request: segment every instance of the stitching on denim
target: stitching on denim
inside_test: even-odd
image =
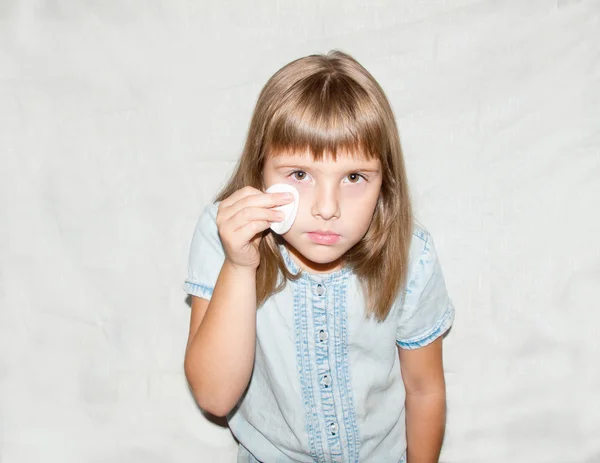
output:
[[[294,274],[298,273],[300,269],[298,267],[293,260],[289,254],[285,245],[279,245],[279,249],[282,256],[283,256],[284,262],[289,270]]]
[[[199,297],[212,296],[214,288],[201,283],[193,282],[189,280],[186,280],[183,289],[188,293]]]
[[[334,393],[335,381],[328,387],[322,387],[320,380],[327,373],[331,378],[334,371],[330,359],[330,346],[333,341],[337,342],[337,335],[330,336],[322,343],[317,337],[314,344],[315,348],[314,357],[316,364],[317,381],[314,385],[316,390],[315,395],[319,394],[321,401],[321,418],[324,424],[328,450],[326,457],[326,462],[343,462],[343,457],[340,434],[343,430],[336,413]],[[312,313],[315,327],[321,326],[326,327],[328,333],[332,333],[332,328],[336,328],[337,320],[336,313],[328,313],[329,300],[335,295],[336,288],[330,276],[325,276],[318,281],[327,282],[328,289],[324,296],[317,296],[310,286],[312,298]],[[338,428],[335,434],[331,434],[329,426],[335,422]]]
[[[324,461],[324,453],[320,436],[320,428],[318,419],[316,403],[313,395],[312,380],[312,372],[308,338],[307,307],[306,301],[308,288],[305,281],[299,280],[294,286],[294,319],[296,338],[296,359],[299,378],[301,387],[303,403],[305,412],[305,427],[308,437],[309,445],[312,459],[320,463]]]
[[[347,461],[352,462],[358,462],[359,454],[358,450],[360,446],[359,432],[356,418],[355,407],[350,374],[349,361],[347,313],[347,294],[348,276],[340,276],[335,283],[334,320],[335,326],[338,327],[335,338],[336,343],[335,347],[336,359],[341,359],[341,364],[337,365],[338,379],[339,385],[338,389],[340,397],[344,426],[344,430],[346,434],[348,457]]]
[[[412,294],[414,288],[415,288],[418,277],[421,275],[425,266],[425,256],[430,252],[429,243],[429,234],[426,234],[424,238],[420,236],[418,237],[424,241],[423,248],[420,255],[417,263],[418,267],[408,275],[407,282],[404,289],[405,294]]]
[[[424,241],[427,241],[429,233],[428,232],[424,226],[419,223],[415,221],[416,226],[418,227],[413,227],[413,231],[412,235],[415,236]]]

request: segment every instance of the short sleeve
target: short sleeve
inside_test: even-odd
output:
[[[413,243],[418,244],[420,249],[416,249],[415,256],[411,261],[403,304],[398,314],[397,343],[403,349],[414,349],[426,346],[445,333],[451,326],[454,320],[454,306],[448,294],[432,236],[426,230],[422,233],[413,235]]]
[[[216,216],[218,208],[218,204],[214,203],[207,206],[201,214],[196,225],[193,235],[190,248],[188,268],[188,276],[185,281],[183,288],[188,294],[194,295],[205,299],[210,300],[219,274],[224,261],[224,250],[220,239],[216,222]]]

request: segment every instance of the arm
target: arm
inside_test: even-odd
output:
[[[425,347],[409,350],[398,347],[402,375],[406,391],[407,463],[437,463],[439,457],[445,428],[446,406],[445,384],[442,359],[442,335]]]
[[[193,296],[189,334],[184,363],[185,374],[198,405],[205,410],[217,416],[226,416],[239,401],[249,383],[254,363],[256,336],[256,271],[260,262],[259,244],[263,233],[273,222],[282,220],[284,214],[271,208],[292,202],[294,196],[283,193],[265,194],[253,187],[245,187],[235,192],[219,204],[216,218],[199,223],[198,243],[191,252],[205,252],[208,260],[211,252],[223,255],[224,259],[219,263],[220,270],[209,300]],[[199,282],[210,283],[210,278],[200,270],[191,274]],[[203,257],[194,253],[195,260]]]
[[[193,296],[189,335],[184,364],[185,374],[197,402],[201,408],[217,416],[224,416],[236,405],[247,386],[252,372],[255,350],[256,324],[256,289],[255,270],[247,267],[237,267],[226,260],[223,265],[210,301]]]

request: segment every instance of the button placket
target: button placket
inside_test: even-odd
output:
[[[314,349],[318,377],[314,384],[314,395],[319,395],[321,404],[319,416],[320,426],[323,426],[328,445],[329,453],[327,461],[343,462],[343,454],[341,449],[342,443],[340,439],[340,427],[335,406],[333,374],[331,370],[333,366],[329,358],[330,350],[334,348],[334,339],[329,338],[331,327],[328,320],[334,315],[335,292],[337,288],[334,279],[313,278],[311,284],[309,296],[312,302]]]

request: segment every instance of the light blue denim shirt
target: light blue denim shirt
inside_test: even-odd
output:
[[[414,349],[427,345],[449,329],[454,319],[454,306],[448,294],[432,238],[426,229],[415,221],[410,250],[409,271],[404,300],[399,296],[383,323],[365,317],[365,303],[356,277],[348,267],[329,274],[303,273],[299,280],[288,283],[283,291],[270,297],[257,311],[255,364],[248,388],[238,405],[227,417],[231,431],[240,442],[237,462],[359,462],[363,463],[402,462],[406,459],[405,396],[397,348]],[[216,225],[217,204],[210,204],[202,213],[196,226],[191,245],[188,277],[183,288],[187,293],[210,300],[225,255]],[[295,274],[299,270],[285,248],[280,246],[287,267]]]

